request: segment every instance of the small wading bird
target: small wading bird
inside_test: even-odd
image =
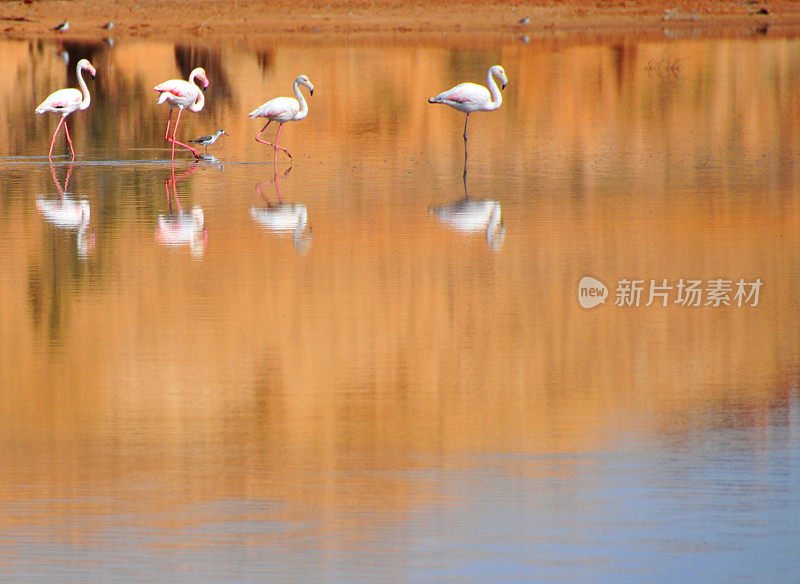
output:
[[[495,80],[499,80],[503,89],[509,82],[502,66],[496,65],[487,70],[486,81],[488,88],[474,83],[462,83],[436,96],[429,99],[429,103],[439,103],[448,105],[466,114],[463,138],[465,147],[465,167],[464,172],[466,177],[467,143],[467,131],[469,115],[474,112],[481,111],[492,111],[500,108],[502,101],[502,94]]]
[[[306,75],[300,75],[294,80],[293,89],[296,98],[286,97],[278,97],[268,101],[248,114],[251,119],[262,117],[267,118],[267,123],[255,137],[256,141],[273,147],[275,151],[275,164],[277,164],[278,150],[283,150],[291,160],[291,155],[286,148],[277,145],[283,124],[290,121],[298,121],[304,119],[308,113],[308,106],[299,88],[300,84],[309,89],[309,94],[313,95],[314,87]],[[259,138],[272,121],[277,121],[279,125],[274,144]]]
[[[87,70],[94,78],[97,72],[87,59],[81,59],[76,65],[76,73],[80,89],[68,88],[58,90],[50,94],[35,110],[36,114],[53,113],[59,114],[62,116],[52,138],[49,151],[48,158],[52,160],[52,153],[56,136],[63,124],[73,160],[75,159],[75,153],[69,132],[66,117],[76,110],[85,110],[90,106],[91,98],[85,82],[82,77],[82,71]]]
[[[181,114],[184,108],[196,113],[203,109],[205,101],[203,91],[210,85],[203,68],[195,68],[191,73],[188,80],[172,79],[155,86],[154,91],[161,92],[157,104],[169,103],[170,112],[164,138],[172,145],[171,158],[174,163],[175,144],[190,150],[196,158],[200,158],[199,153],[192,147],[176,140],[176,136]],[[178,113],[172,135],[169,135],[173,108],[178,107]],[[202,88],[196,84],[195,80],[200,81]]]
[[[196,143],[204,146],[207,153],[207,146],[213,145],[222,134],[226,134],[225,130],[219,129],[215,134],[211,135],[206,135],[196,139],[190,140],[191,143]]]
[[[70,21],[66,20],[51,29],[55,31],[55,32],[59,32],[61,33],[66,32],[69,28],[69,22]]]

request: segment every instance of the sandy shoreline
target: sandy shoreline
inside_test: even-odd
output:
[[[70,29],[62,35],[65,39],[103,38],[110,35],[119,38],[166,36],[233,36],[241,38],[280,34],[340,35],[374,33],[453,35],[476,33],[501,35],[514,34],[531,36],[561,34],[663,33],[664,29],[700,32],[704,34],[737,36],[754,33],[792,35],[800,32],[800,4],[788,1],[764,2],[745,0],[730,2],[698,1],[671,3],[646,1],[580,2],[543,1],[539,2],[424,1],[360,0],[303,1],[209,0],[174,5],[152,0],[120,0],[109,2],[94,0],[13,0],[0,3],[0,38],[19,39],[55,35],[52,28],[63,20],[70,20]],[[107,21],[115,23],[111,33],[101,28]]]

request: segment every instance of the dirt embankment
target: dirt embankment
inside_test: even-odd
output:
[[[378,33],[412,33],[433,34],[488,33],[551,34],[555,31],[608,33],[613,32],[700,28],[710,33],[735,30],[792,34],[800,30],[800,3],[784,0],[684,1],[673,3],[642,0],[578,2],[552,0],[525,2],[487,0],[305,0],[207,0],[176,3],[153,0],[12,0],[0,2],[0,38],[25,38],[61,34],[66,37],[83,38],[114,36],[122,38],[170,35],[175,37],[217,35],[243,37],[290,33],[327,34]],[[53,32],[53,27],[67,19],[71,28],[63,33]],[[102,27],[109,22],[115,23],[111,31]]]

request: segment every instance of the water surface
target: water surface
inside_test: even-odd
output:
[[[357,582],[685,582],[789,582],[800,568],[800,445],[798,289],[800,230],[796,82],[800,75],[800,42],[778,38],[599,43],[488,41],[468,50],[441,44],[411,45],[399,37],[330,46],[305,37],[246,49],[161,42],[65,45],[0,41],[0,375],[0,575],[10,581],[251,582],[255,580]],[[212,80],[203,112],[183,115],[179,134],[190,139],[223,127],[227,132],[201,161],[180,152],[173,167],[163,137],[167,114],[151,87],[167,78],[184,77],[201,64]],[[463,180],[463,115],[426,99],[463,80],[480,82],[491,64],[502,63],[510,79],[500,111],[471,116],[466,204]],[[32,114],[47,93],[75,83],[74,64],[84,56],[97,67],[91,109],[69,117],[78,159],[59,138],[52,165],[45,157],[56,120]],[[300,72],[316,84],[307,120],[285,125],[280,142],[293,153],[293,164],[252,140],[262,125],[246,114],[272,96],[287,95]],[[687,306],[676,302],[678,283],[692,281],[763,282],[757,301]],[[588,310],[579,304],[578,281],[594,276],[610,289],[606,303]],[[639,306],[616,306],[619,281],[640,279],[645,286]],[[471,212],[472,231],[459,230],[441,217],[445,211]],[[647,304],[651,281],[668,286],[668,306]]]

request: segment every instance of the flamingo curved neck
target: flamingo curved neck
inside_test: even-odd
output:
[[[83,64],[80,62],[76,68],[76,73],[79,85],[83,98],[80,104],[79,109],[84,110],[90,106],[91,100],[90,94],[87,86],[82,76]]]
[[[296,97],[300,105],[300,110],[293,120],[302,120],[307,116],[308,112],[308,106],[306,101],[304,97],[299,88],[299,83],[296,79],[293,85],[293,90]]]
[[[486,109],[498,109],[502,103],[502,94],[498,86],[494,77],[494,71],[492,67],[487,71],[486,84],[489,90],[492,98],[491,107]]]
[[[196,101],[190,106],[187,109],[192,112],[197,113],[203,109],[205,100],[203,91],[198,86],[198,97]],[[195,79],[192,79],[193,84]],[[196,82],[195,85],[197,87]]]

